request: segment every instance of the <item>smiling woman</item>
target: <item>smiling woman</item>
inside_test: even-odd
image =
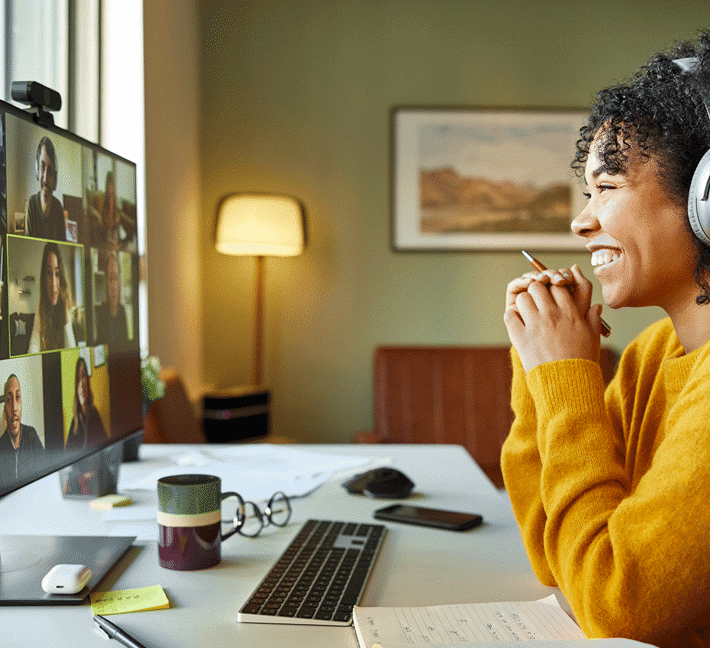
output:
[[[592,285],[577,267],[526,274],[508,283],[504,318],[513,347],[512,406],[516,416],[502,454],[502,471],[531,562],[541,581],[561,587],[587,637],[624,636],[663,646],[710,646],[710,513],[705,500],[710,478],[710,306],[710,249],[691,225],[688,215],[689,194],[691,216],[705,208],[710,171],[699,164],[710,147],[710,35],[702,32],[696,42],[680,43],[669,52],[656,55],[628,82],[601,91],[579,140],[573,165],[588,184],[588,203],[572,224],[573,232],[584,237],[605,302],[612,308],[657,305],[670,316],[646,329],[623,353],[615,377],[605,391],[599,365],[600,305],[591,305]]]
[[[41,281],[39,283],[40,293],[38,309],[29,344],[29,353],[73,347],[77,346],[73,331],[70,312],[72,305],[71,295],[59,246],[56,242],[52,241],[44,245],[43,255],[40,270]]]
[[[611,173],[601,157],[609,129],[603,126],[592,143],[586,166],[585,177],[589,190],[587,206],[572,223],[572,231],[587,239],[587,248],[591,253],[595,276],[601,284],[604,301],[612,308],[627,306],[659,306],[676,320],[701,291],[694,278],[695,248],[691,231],[687,226],[687,197],[684,201],[669,191],[659,172],[661,165],[657,154],[644,158],[635,145],[629,152],[625,170]]]

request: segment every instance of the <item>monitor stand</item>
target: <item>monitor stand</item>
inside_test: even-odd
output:
[[[91,591],[131,546],[137,537],[89,536],[46,536],[24,535],[0,535],[0,605],[62,605],[82,603]],[[80,564],[90,566],[93,575],[86,587],[77,594],[48,595],[41,587],[42,578],[57,564]]]

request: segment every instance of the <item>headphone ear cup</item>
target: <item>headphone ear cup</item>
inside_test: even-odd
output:
[[[708,150],[700,161],[694,172],[690,187],[688,199],[688,216],[691,227],[697,238],[706,245],[710,247],[710,150]]]

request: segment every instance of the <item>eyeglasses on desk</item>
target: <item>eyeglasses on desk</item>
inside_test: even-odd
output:
[[[272,525],[279,527],[286,527],[292,515],[292,507],[288,496],[282,490],[274,493],[262,511],[253,501],[245,501],[239,493],[235,493],[238,503],[234,521],[234,525],[238,533],[246,537],[257,537],[265,527]]]

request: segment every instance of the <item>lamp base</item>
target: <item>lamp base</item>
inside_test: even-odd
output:
[[[270,390],[255,386],[244,386],[216,390],[203,395],[203,429],[208,443],[233,443],[253,440],[267,437],[271,430],[270,411],[271,394]]]

